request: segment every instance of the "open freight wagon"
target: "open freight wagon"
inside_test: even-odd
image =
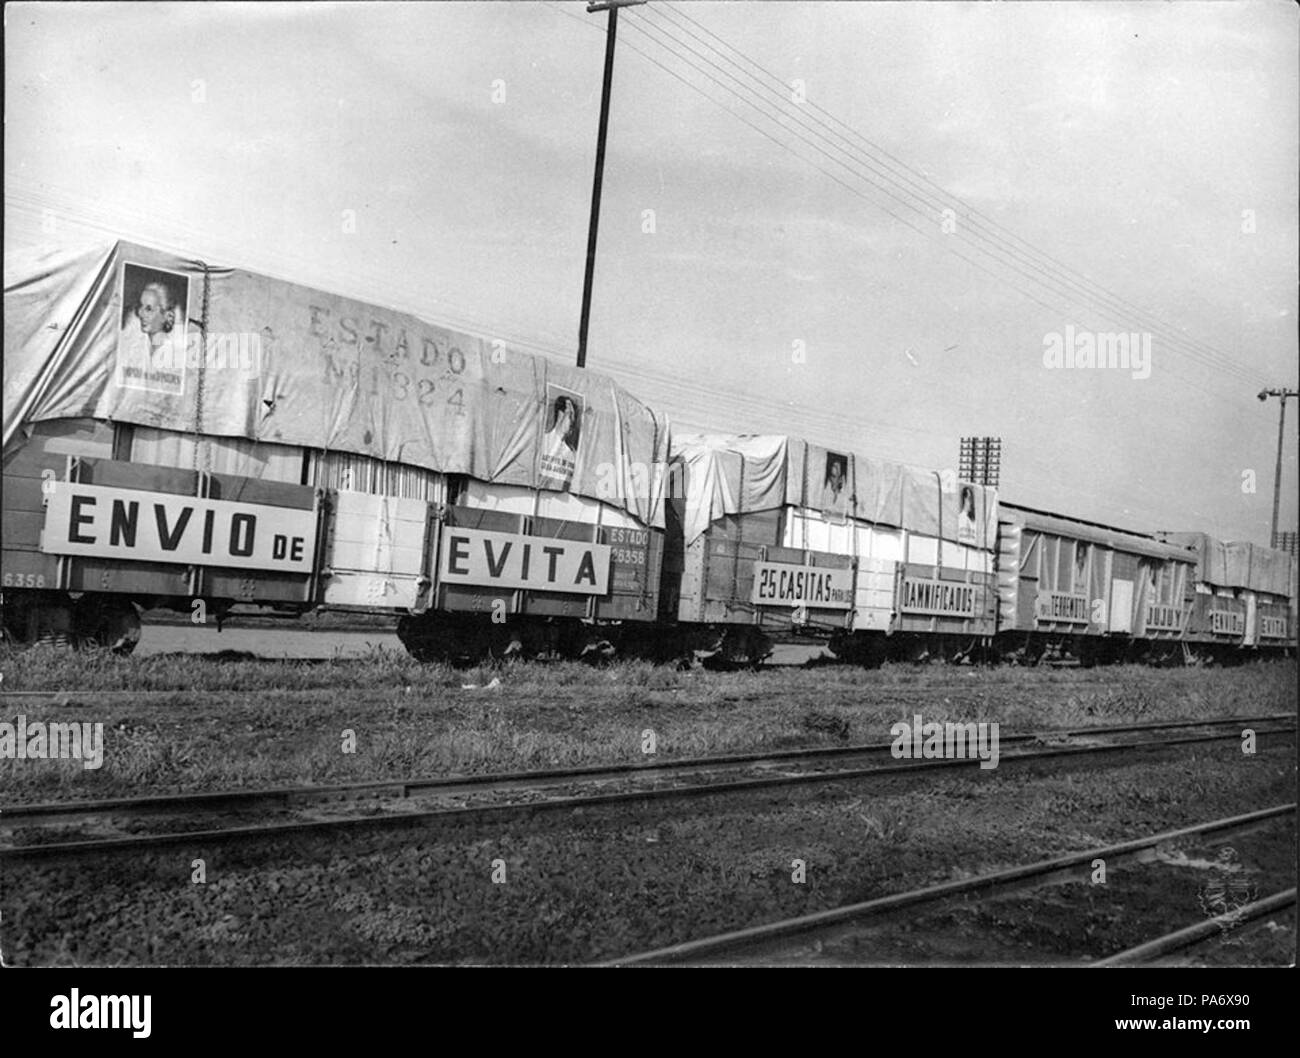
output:
[[[216,624],[238,606],[293,615],[320,608],[395,615],[408,650],[428,658],[605,650],[625,622],[652,622],[657,616],[664,513],[654,469],[668,459],[668,422],[606,378],[423,322],[409,315],[260,275],[119,242],[107,247],[6,261],[3,538],[3,629],[10,640],[94,642],[126,652],[139,639],[139,610],[164,606]]]
[[[1293,652],[1296,644],[1294,603],[1296,595],[1296,559],[1288,553],[1247,542],[1223,542],[1201,532],[1163,532],[1158,535],[1169,543],[1189,548],[1195,560],[1194,574],[1188,579],[1183,600],[1188,612],[1186,639],[1192,654],[1217,660],[1233,660],[1257,654]]]
[[[661,613],[701,644],[710,644],[732,663],[759,663],[775,642],[822,638],[838,656],[874,665],[888,658],[959,657],[978,655],[995,634],[996,604],[993,562],[998,501],[994,489],[959,481],[953,471],[929,472],[845,451],[834,451],[781,435],[673,437],[672,496],[668,506]]]

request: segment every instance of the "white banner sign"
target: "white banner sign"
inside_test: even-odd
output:
[[[136,561],[263,570],[310,575],[314,558],[316,516],[315,511],[56,481],[48,498],[41,548],[45,553]]]
[[[853,570],[764,562],[756,562],[754,569],[754,578],[751,601],[760,605],[799,606],[822,609],[850,609],[852,605],[853,581]]]
[[[1037,620],[1047,622],[1086,624],[1090,623],[1090,604],[1087,596],[1061,592],[1039,591],[1036,596],[1035,611]]]
[[[1261,615],[1261,636],[1267,638],[1287,638],[1287,617]]]
[[[1240,635],[1245,633],[1245,615],[1236,611],[1211,610],[1210,613],[1212,633],[1221,634]]]
[[[1156,630],[1179,631],[1182,627],[1184,612],[1181,607],[1165,604],[1150,604],[1147,609],[1146,624],[1148,630]]]
[[[942,616],[954,616],[975,617],[975,589],[971,584],[909,577],[902,582],[899,609],[903,612]]]
[[[608,591],[611,547],[601,544],[452,527],[445,527],[442,536],[439,567],[441,583],[473,585],[505,589],[522,589],[580,594],[603,595]]]

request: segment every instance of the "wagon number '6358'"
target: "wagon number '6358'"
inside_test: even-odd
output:
[[[611,554],[613,560],[616,564],[641,565],[646,561],[646,551],[649,541],[649,531],[623,528],[611,528],[606,530],[605,539],[608,544],[612,545]]]
[[[15,574],[5,571],[1,582],[4,587],[35,588],[45,588],[45,574]]]

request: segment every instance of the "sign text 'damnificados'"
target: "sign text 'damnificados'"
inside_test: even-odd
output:
[[[604,595],[608,591],[611,546],[595,543],[452,527],[445,530],[440,551],[440,581],[445,583],[583,594]]]
[[[904,612],[946,616],[975,617],[975,590],[973,586],[965,583],[908,577],[903,580],[900,591],[899,609]]]
[[[316,515],[314,511],[127,489],[59,482],[48,499],[41,548],[46,553],[137,561],[268,570],[309,575],[313,566]]]

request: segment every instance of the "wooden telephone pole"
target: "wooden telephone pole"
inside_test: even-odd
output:
[[[1283,388],[1271,388],[1260,391],[1258,398],[1262,403],[1270,397],[1278,397],[1280,406],[1276,464],[1270,538],[1270,547],[1275,548],[1279,547],[1278,534],[1278,526],[1285,413],[1286,402],[1288,398],[1300,396],[1300,392]]]
[[[618,8],[642,4],[647,0],[595,0],[587,6],[588,14],[608,10],[608,18],[602,92],[588,240],[577,357],[577,366],[581,368],[585,366],[601,196],[617,25]]]

